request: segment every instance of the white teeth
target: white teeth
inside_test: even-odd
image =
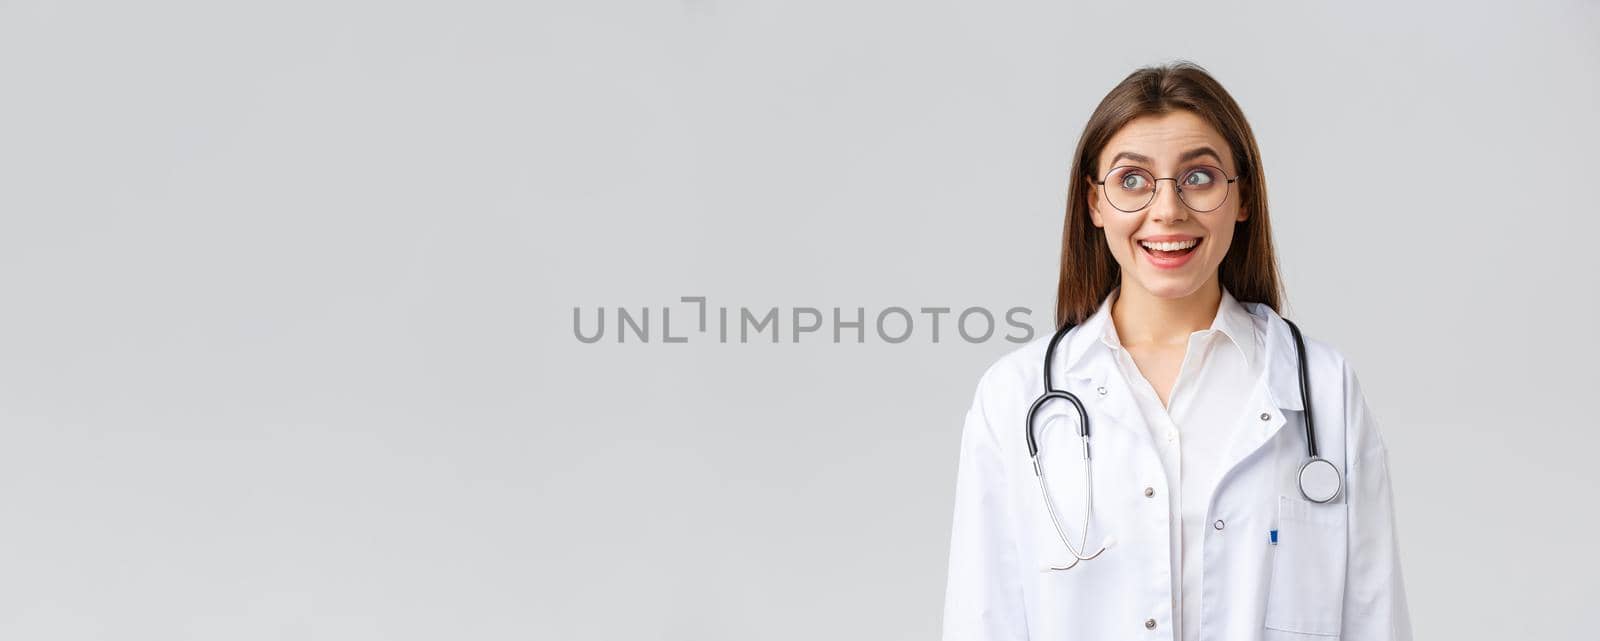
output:
[[[1191,239],[1186,241],[1164,242],[1156,242],[1140,241],[1140,244],[1148,248],[1165,251],[1175,251],[1189,248],[1194,246],[1198,243],[1198,239]]]

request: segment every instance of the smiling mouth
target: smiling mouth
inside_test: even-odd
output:
[[[1158,258],[1169,259],[1181,257],[1194,252],[1203,241],[1204,237],[1195,239],[1191,245],[1185,248],[1173,249],[1160,249],[1154,248],[1142,241],[1137,243],[1144,251],[1150,255]],[[1158,247],[1176,247],[1184,243],[1153,243]]]

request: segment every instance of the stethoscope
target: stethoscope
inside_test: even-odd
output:
[[[1027,417],[1026,433],[1030,459],[1053,525],[1062,542],[1075,559],[1064,567],[1051,567],[1052,570],[1068,570],[1080,561],[1095,559],[1110,546],[1112,539],[1108,538],[1091,554],[1084,554],[1092,511],[1092,484],[1089,419],[1086,410],[1078,397],[1070,392],[1053,388],[1051,366],[1056,347],[1075,325],[1069,323],[1057,331],[1048,345],[1044,365],[1044,392],[1030,407]],[[1077,412],[1084,473],[1083,485],[1085,493],[1082,537],[1076,547],[1070,540],[1058,517],[1045,476],[1038,460],[1038,448],[1034,430],[1036,417],[1040,409],[1051,400],[1064,400],[1071,404]],[[1342,490],[1343,476],[1335,464],[1319,456],[1307,386],[1307,368],[1304,343],[1299,329],[1293,322],[1283,318],[1290,328],[1296,345],[1300,394],[1303,406],[1308,459],[1300,469],[1298,479],[1301,492],[1306,499],[1318,503],[1326,503],[1338,497]]]

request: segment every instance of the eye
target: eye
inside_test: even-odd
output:
[[[1147,184],[1145,177],[1139,172],[1133,170],[1122,175],[1117,183],[1121,188],[1129,190],[1137,190],[1144,189]]]
[[[1217,178],[1214,171],[1208,168],[1197,168],[1186,174],[1182,183],[1186,187],[1204,188],[1214,183]]]

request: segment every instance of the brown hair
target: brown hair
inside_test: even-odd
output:
[[[1109,250],[1103,229],[1093,225],[1087,201],[1090,181],[1098,178],[1098,158],[1108,141],[1123,126],[1137,117],[1185,110],[1194,113],[1215,128],[1227,142],[1235,160],[1241,206],[1248,218],[1235,226],[1231,247],[1219,266],[1219,282],[1240,302],[1262,302],[1280,313],[1281,285],[1272,243],[1265,184],[1258,146],[1241,109],[1223,87],[1205,70],[1192,62],[1181,61],[1168,65],[1145,67],[1132,72],[1106,95],[1090,117],[1079,140],[1071,169],[1063,237],[1055,321],[1057,330],[1069,322],[1075,325],[1090,317],[1120,280],[1120,267]]]

